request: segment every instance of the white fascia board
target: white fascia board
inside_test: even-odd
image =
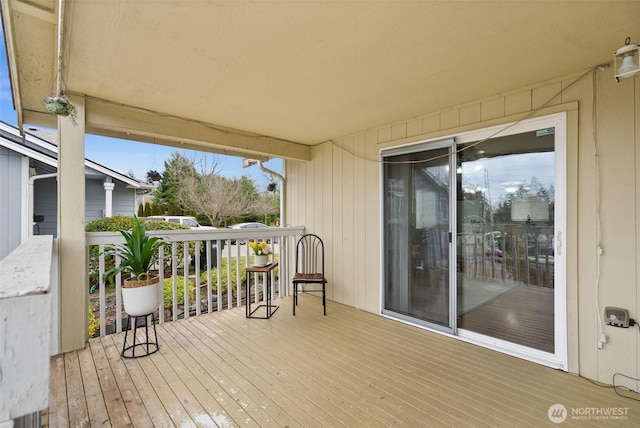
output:
[[[11,145],[10,149],[22,153],[18,148],[29,151],[28,156],[34,158],[57,168],[57,162],[58,146],[37,136],[25,132],[25,138],[31,143],[56,154],[56,158],[49,158],[48,162],[41,159],[43,155],[36,151],[17,144],[9,141]],[[85,167],[90,168],[100,173],[104,174],[124,183],[133,188],[139,188],[144,184],[125,175],[89,160],[85,158]],[[0,129],[19,137],[22,138],[18,129],[10,125],[0,122]],[[55,159],[54,163],[49,162],[51,159]]]
[[[142,183],[137,180],[132,178],[113,170],[89,160],[85,159],[85,166],[106,175],[123,182],[129,186],[126,187],[140,188],[143,183]]]
[[[0,145],[20,154],[34,159],[38,161],[53,167],[57,168],[57,159],[29,148],[13,142],[0,138]]]

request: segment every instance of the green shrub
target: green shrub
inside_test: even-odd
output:
[[[85,232],[117,232],[120,230],[130,230],[133,226],[133,217],[115,216],[111,217],[107,217],[103,218],[95,219],[89,222],[85,227]]]
[[[163,286],[164,292],[163,291],[164,307],[167,308],[173,308],[173,278],[169,278],[164,280]],[[177,288],[176,296],[177,298],[177,305],[184,305],[184,276],[179,276],[176,278]],[[195,283],[192,279],[188,281],[189,297],[189,301],[193,301],[195,294]]]
[[[88,333],[88,337],[91,338],[95,337],[98,333],[100,325],[99,317],[94,314],[97,309],[98,305],[94,303],[89,303]]]
[[[223,297],[228,291],[228,267],[227,258],[223,258],[221,261],[221,290]],[[212,266],[211,273],[211,283],[213,295],[217,294],[218,288],[217,275],[218,277],[218,269]],[[231,270],[232,290],[237,290],[236,278],[237,270],[236,263],[232,262]],[[246,281],[246,269],[244,265],[244,256],[241,259],[241,282]],[[201,273],[201,284],[207,285],[207,270]],[[235,258],[231,259],[235,261]]]

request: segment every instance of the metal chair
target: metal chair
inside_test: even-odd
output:
[[[326,285],[327,281],[324,272],[324,244],[320,237],[314,234],[306,234],[299,239],[296,248],[295,271],[293,279],[293,313],[294,317],[298,300],[299,287],[302,286],[301,292],[322,292],[322,298],[323,312],[326,316]],[[308,284],[321,285],[321,288],[308,289],[303,287]]]

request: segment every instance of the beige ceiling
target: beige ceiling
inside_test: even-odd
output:
[[[628,35],[635,41],[640,40],[640,1],[211,1],[68,0],[64,1],[63,74],[68,93],[85,94],[87,132],[239,154],[253,153],[265,157],[308,158],[308,145],[464,103],[578,71],[609,61]],[[54,88],[57,51],[58,0],[1,0],[12,83],[19,116],[24,122],[50,126],[56,123],[54,116],[44,115],[44,99]]]

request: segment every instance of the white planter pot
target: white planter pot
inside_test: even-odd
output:
[[[259,266],[259,267],[268,265],[269,263],[269,256],[267,255],[255,255],[254,258],[253,266]]]
[[[158,310],[160,302],[159,289],[160,284],[157,278],[155,278],[155,282],[148,285],[133,287],[122,287],[122,295],[124,307],[127,314],[131,316],[139,316],[146,315]]]

